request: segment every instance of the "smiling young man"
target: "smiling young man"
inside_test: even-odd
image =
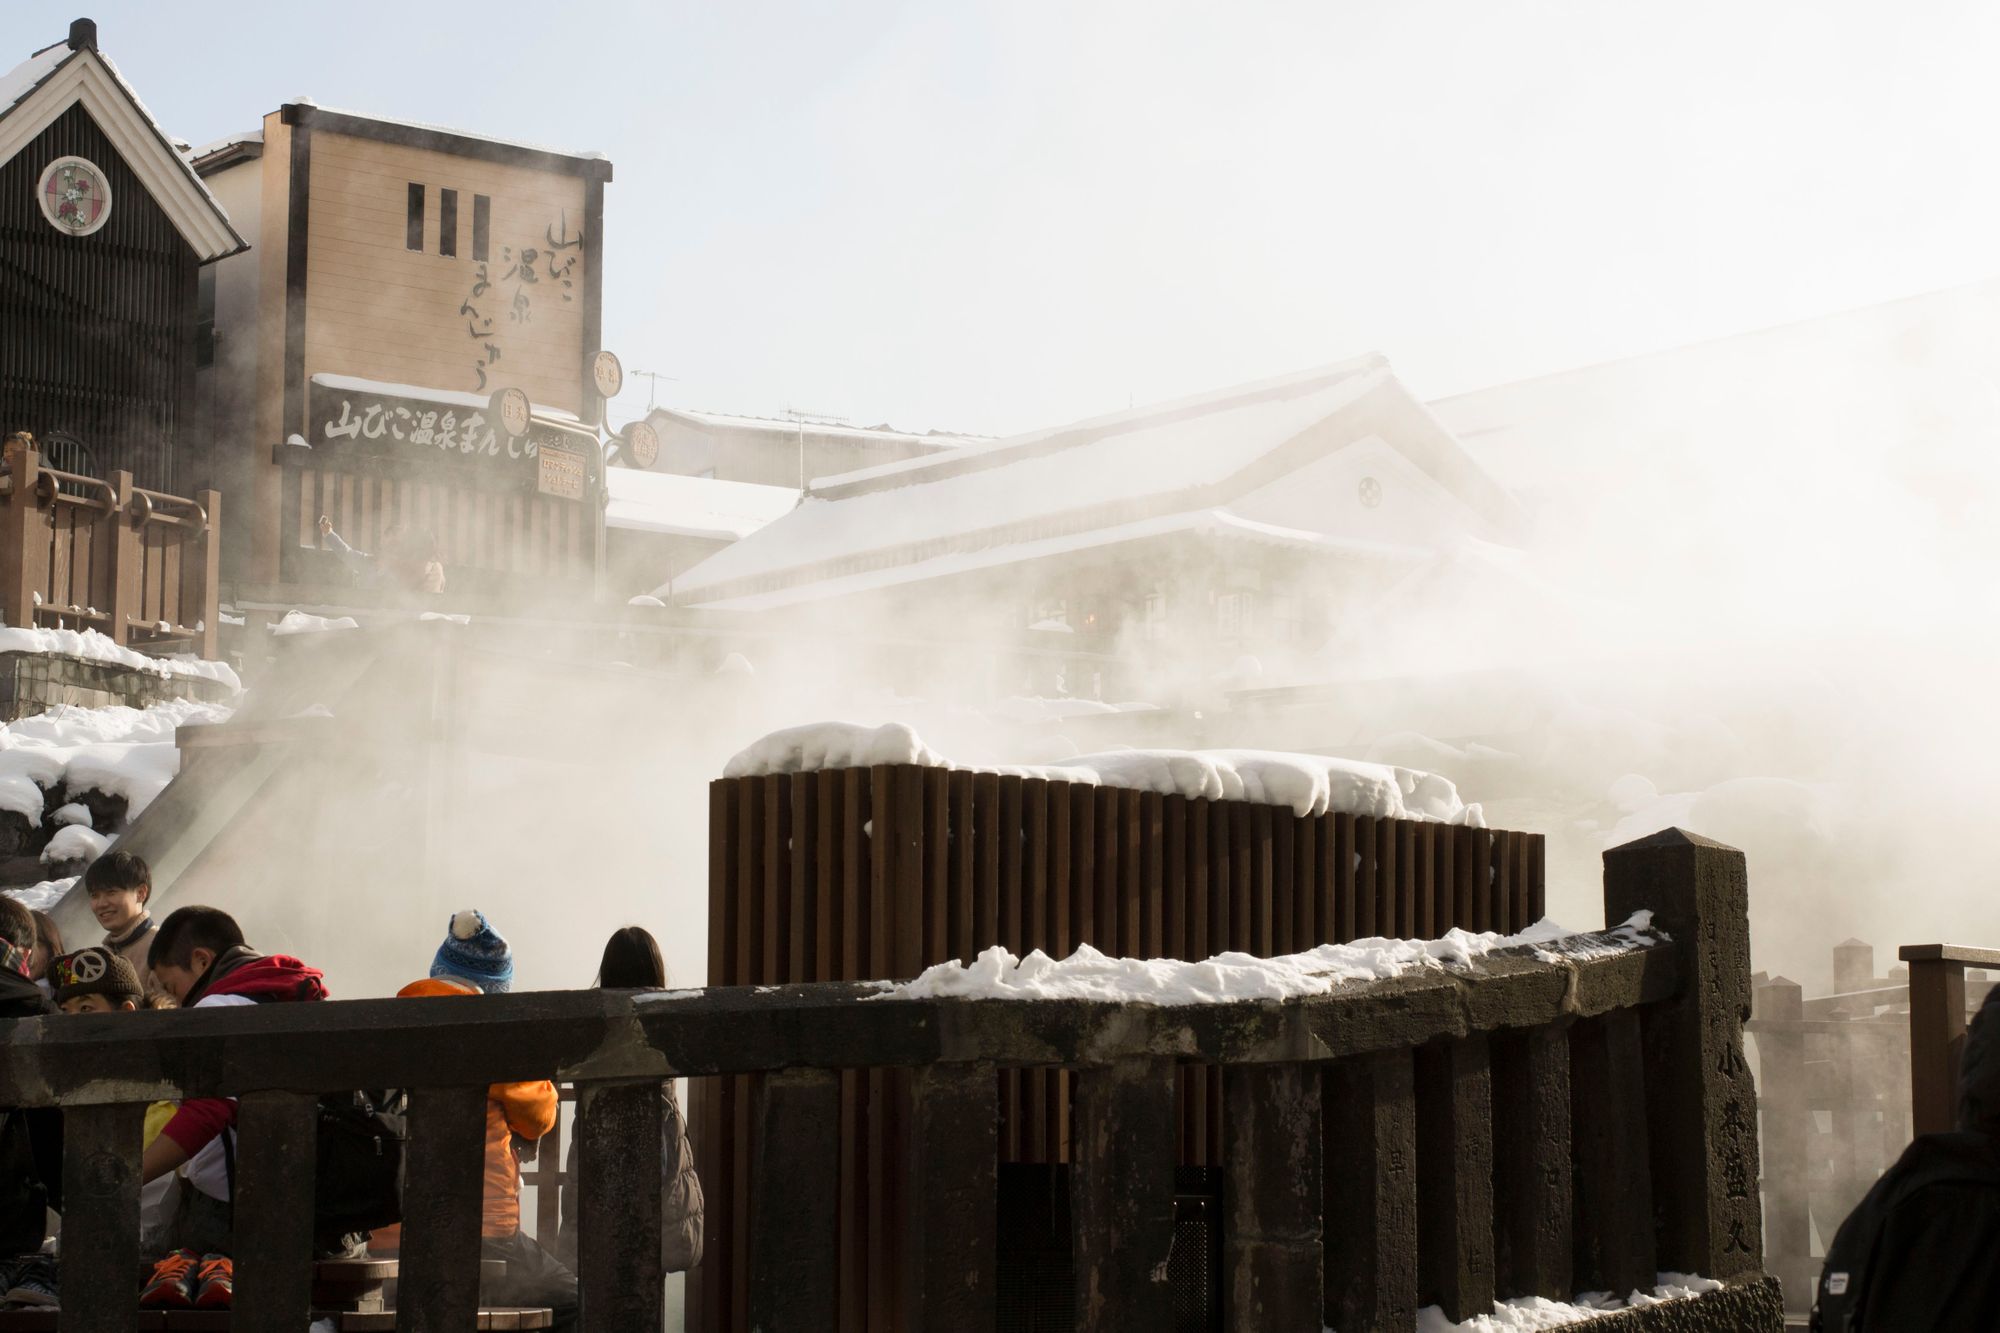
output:
[[[150,869],[144,858],[125,852],[111,851],[92,862],[84,874],[84,884],[93,914],[106,933],[105,945],[125,957],[138,973],[141,985],[149,991],[160,989],[149,969],[148,958],[156,928],[146,908],[151,892]]]

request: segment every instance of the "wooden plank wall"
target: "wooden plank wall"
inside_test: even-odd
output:
[[[527,492],[482,490],[406,477],[371,476],[317,468],[287,468],[283,541],[308,546],[315,544],[319,516],[331,517],[336,531],[356,549],[372,553],[383,551],[384,538],[401,526],[434,533],[440,545],[449,588],[454,568],[556,579],[591,579],[595,573],[596,531],[593,514],[581,503]]]
[[[1343,815],[1301,818],[1282,808],[934,768],[883,766],[711,783],[709,985],[908,978],[937,961],[972,958],[993,944],[1060,957],[1087,943],[1107,954],[1200,959],[1229,949],[1269,956],[1375,935],[1432,938],[1454,927],[1512,932],[1544,914],[1544,840],[1540,835]],[[856,1333],[897,1327],[909,1074],[875,1069],[841,1074],[839,1239],[841,1330]],[[742,1333],[748,1329],[750,1121],[754,1076],[695,1080],[691,1088],[693,1138],[708,1208],[705,1258],[690,1281],[691,1328]],[[1071,1074],[1037,1070],[1001,1074],[1000,1158],[1004,1163],[1071,1161]],[[1191,1067],[1180,1070],[1180,1160],[1191,1166],[1222,1164],[1221,1070]]]

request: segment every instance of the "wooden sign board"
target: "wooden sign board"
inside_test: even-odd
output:
[[[537,489],[540,494],[579,501],[585,497],[588,481],[587,459],[583,452],[564,443],[542,441],[538,449],[539,476]]]

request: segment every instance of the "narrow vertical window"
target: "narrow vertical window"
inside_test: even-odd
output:
[[[406,248],[412,251],[422,251],[424,247],[425,186],[413,182],[408,185],[408,198],[406,228]]]
[[[486,261],[489,256],[490,199],[487,195],[475,194],[473,202],[472,241],[472,258],[476,261]]]
[[[439,253],[446,257],[455,257],[457,250],[457,190],[441,188],[439,214]]]

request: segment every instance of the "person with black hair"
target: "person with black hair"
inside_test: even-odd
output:
[[[699,1264],[702,1252],[704,1200],[674,1082],[666,1079],[660,1086],[665,1105],[662,1123],[662,1256],[664,1272],[685,1272]],[[617,929],[606,943],[595,984],[604,989],[665,989],[666,973],[659,945],[649,931],[635,925]],[[576,1139],[571,1139],[562,1194],[558,1256],[573,1269],[576,1263],[580,1214]]]
[[[231,1183],[236,1100],[194,1097],[184,1102],[142,1154],[141,1179],[147,1183],[180,1168],[183,1181],[177,1207],[166,1226],[146,1240],[145,1251],[159,1260],[141,1298],[142,1306],[226,1308],[233,1298]],[[239,924],[226,912],[204,905],[174,910],[158,927],[147,958],[154,976],[184,1009],[325,999],[322,973],[287,955],[266,956],[248,948]]]
[[[62,1116],[56,1108],[19,1108],[0,1111],[0,1299],[24,1305],[32,1293],[36,1305],[54,1304],[55,1274],[51,1257],[39,1253],[46,1238],[48,1211],[61,1211],[62,1163]],[[36,941],[35,923],[31,911],[15,899],[0,894],[0,1018],[33,1018],[58,1012],[55,1005],[28,976]]]
[[[106,933],[105,945],[122,953],[138,972],[142,983],[150,993],[159,990],[147,966],[155,928],[147,909],[151,888],[150,866],[143,858],[131,853],[113,850],[95,859],[87,868],[82,879],[92,913]]]
[[[62,934],[52,916],[40,910],[31,910],[36,929],[36,945],[31,957],[29,977],[45,995],[53,995],[53,984],[47,979],[54,960],[66,952]]]

